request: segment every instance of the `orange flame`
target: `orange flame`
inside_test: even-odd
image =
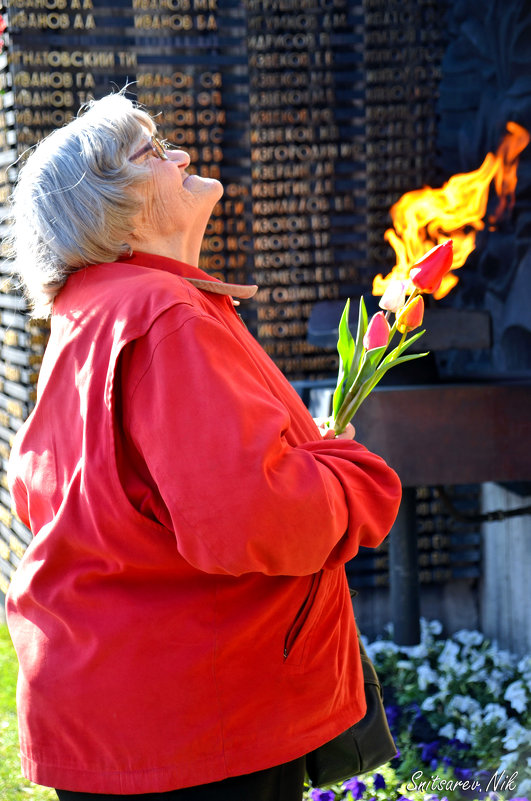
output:
[[[382,295],[389,281],[393,279],[407,280],[411,266],[433,247],[451,238],[454,244],[454,258],[452,271],[446,275],[440,287],[434,294],[434,298],[443,298],[459,281],[453,271],[463,265],[471,251],[475,248],[476,232],[484,228],[490,185],[493,180],[499,200],[495,213],[489,216],[488,222],[491,227],[499,220],[506,210],[513,208],[517,176],[518,156],[529,142],[530,137],[526,129],[514,122],[507,122],[507,131],[496,153],[488,153],[482,165],[473,172],[454,175],[441,188],[435,189],[428,187],[406,193],[390,209],[394,227],[387,230],[384,236],[395,252],[396,258],[395,268],[384,278],[381,274],[374,277],[372,295]]]

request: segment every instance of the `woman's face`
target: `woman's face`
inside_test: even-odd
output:
[[[223,194],[223,188],[220,182],[214,179],[188,173],[187,169],[190,163],[190,156],[183,150],[164,150],[166,159],[156,155],[155,151],[160,149],[148,147],[150,138],[146,131],[145,152],[134,162],[147,164],[151,171],[151,177],[141,187],[144,202],[142,211],[135,220],[135,231],[149,237],[170,237],[176,234],[185,234],[197,231],[202,235],[214,207]]]

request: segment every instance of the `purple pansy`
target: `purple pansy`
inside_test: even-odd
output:
[[[393,728],[395,724],[399,721],[401,715],[401,711],[399,706],[395,705],[387,705],[385,709],[386,716],[390,727]]]
[[[352,793],[353,799],[357,800],[362,798],[364,793],[366,789],[366,785],[356,777],[350,779],[343,783],[342,787],[343,789]]]
[[[330,790],[322,790],[318,788],[313,788],[310,794],[312,801],[335,801],[335,793]]]
[[[379,773],[375,773],[373,777],[373,785],[375,790],[384,789],[386,788],[386,783],[384,777]]]
[[[421,743],[422,748],[421,753],[421,759],[425,764],[429,764],[432,770],[436,770],[438,762],[437,758],[440,742],[439,740],[434,740],[433,742],[427,743]]]

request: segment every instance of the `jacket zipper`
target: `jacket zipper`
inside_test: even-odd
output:
[[[284,643],[284,661],[287,659],[307,619],[313,605],[320,581],[321,577],[321,572],[312,575],[310,586],[306,595],[294,619],[287,632]]]

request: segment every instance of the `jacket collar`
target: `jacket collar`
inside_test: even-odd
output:
[[[203,291],[244,299],[253,298],[259,287],[255,285],[245,285],[222,282],[195,266],[163,256],[136,251],[132,255],[124,260],[123,256],[120,260],[137,265],[167,271],[184,279]]]

